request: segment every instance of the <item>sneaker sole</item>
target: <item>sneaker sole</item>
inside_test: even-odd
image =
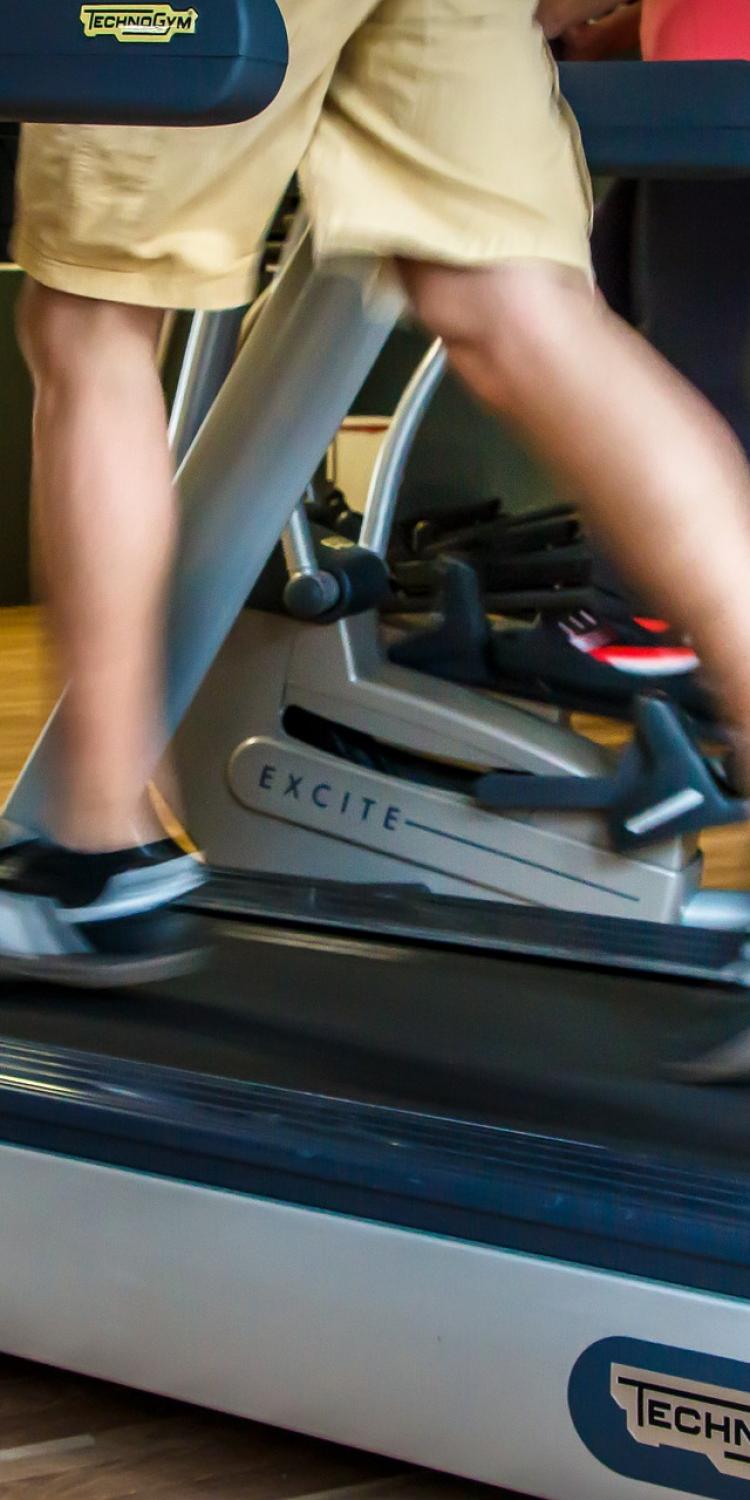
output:
[[[209,950],[204,947],[177,953],[136,959],[105,958],[86,956],[57,956],[33,958],[0,958],[0,983],[11,979],[33,981],[66,987],[90,990],[111,989],[183,977],[199,968],[206,959]]]

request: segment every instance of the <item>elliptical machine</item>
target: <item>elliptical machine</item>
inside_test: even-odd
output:
[[[393,663],[388,650],[399,638],[377,614],[390,585],[386,560],[402,474],[420,421],[444,368],[443,351],[435,345],[403,395],[374,474],[358,543],[310,526],[303,505],[298,505],[284,539],[284,562],[266,571],[179,730],[174,743],[191,830],[214,864],[376,883],[419,883],[438,893],[499,899],[657,921],[740,925],[750,912],[750,901],[701,893],[696,834],[709,823],[740,820],[746,811],[697,749],[674,707],[646,699],[637,706],[635,745],[621,758],[599,748],[553,716]],[[206,766],[220,768],[206,797]]]

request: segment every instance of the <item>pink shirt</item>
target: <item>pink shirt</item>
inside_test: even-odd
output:
[[[750,0],[643,0],[642,42],[644,58],[655,61],[750,59]]]

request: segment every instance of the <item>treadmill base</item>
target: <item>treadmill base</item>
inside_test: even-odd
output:
[[[568,1405],[570,1375],[585,1352],[615,1336],[697,1349],[716,1357],[743,1360],[750,1345],[750,1306],[738,1301],[369,1223],[18,1149],[1,1148],[0,1258],[4,1267],[1,1346],[8,1352],[428,1466],[552,1500],[643,1500],[644,1483],[614,1472],[594,1458],[577,1435]],[[697,1453],[698,1495],[723,1495],[709,1460]],[[686,1493],[666,1486],[664,1496]]]

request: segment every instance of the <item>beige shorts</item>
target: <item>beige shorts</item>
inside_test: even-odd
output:
[[[487,265],[511,259],[546,259],[589,272],[590,189],[577,128],[559,95],[556,72],[534,14],[535,0],[281,0],[290,35],[291,65],[278,101],[260,118],[240,125],[189,129],[134,127],[27,126],[23,134],[14,253],[19,264],[40,282],[71,293],[149,306],[217,309],[242,304],[252,296],[258,248],[281,195],[298,166],[319,254],[399,255],[460,265]]]

